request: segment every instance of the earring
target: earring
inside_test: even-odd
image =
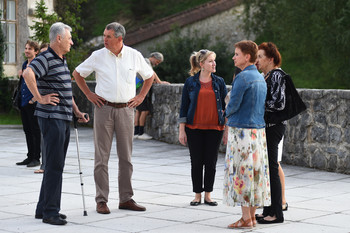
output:
[[[202,73],[204,70],[203,66],[201,69]]]

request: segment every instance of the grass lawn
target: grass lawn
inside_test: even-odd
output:
[[[20,114],[18,111],[12,110],[10,112],[6,113],[0,113],[0,125],[20,125],[22,124]]]

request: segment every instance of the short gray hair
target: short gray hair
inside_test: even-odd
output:
[[[49,36],[50,42],[54,42],[56,39],[57,35],[62,35],[60,36],[64,37],[66,32],[65,33],[66,28],[69,32],[72,32],[72,28],[69,26],[61,22],[57,22],[51,25],[53,26],[50,27]]]
[[[122,36],[122,39],[124,39],[126,32],[124,26],[116,22],[112,22],[114,23],[111,23],[106,26],[106,30],[112,30],[114,31],[114,35],[116,38],[120,36]]]
[[[158,52],[154,52],[150,54],[149,57],[153,57],[158,60],[162,62],[164,61],[164,57],[162,53]]]

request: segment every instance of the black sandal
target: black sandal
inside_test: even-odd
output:
[[[255,214],[255,218],[257,221],[264,218],[265,216],[262,214]]]

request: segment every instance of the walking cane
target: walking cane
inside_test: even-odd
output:
[[[83,207],[84,211],[83,212],[83,216],[87,216],[87,213],[85,205],[84,187],[82,186],[84,186],[81,168],[80,160],[79,143],[78,135],[77,124],[78,119],[73,113],[73,119],[75,132],[76,140],[77,151],[78,161],[79,169],[80,179],[82,195],[83,203]],[[86,114],[83,116],[87,119],[88,118],[87,114]]]

